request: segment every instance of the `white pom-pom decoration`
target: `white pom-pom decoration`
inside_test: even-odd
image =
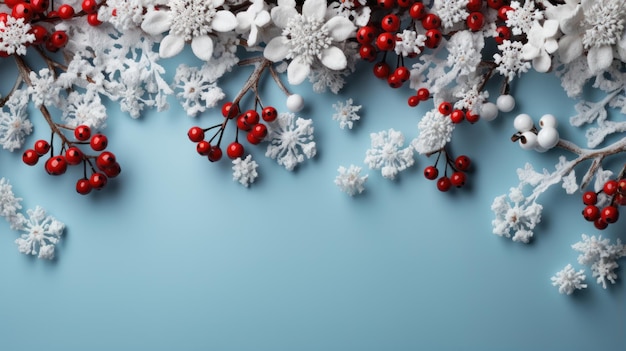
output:
[[[537,143],[543,148],[547,150],[552,148],[556,146],[559,141],[559,134],[557,129],[552,127],[544,127],[538,132],[537,137]]]
[[[558,122],[555,116],[551,114],[546,114],[541,117],[541,118],[539,122],[540,127],[544,128],[548,127],[551,128],[555,128],[558,126]]]
[[[294,113],[298,112],[302,110],[304,106],[304,100],[301,95],[297,94],[293,94],[289,95],[286,102],[286,106],[289,111]]]
[[[500,95],[497,99],[496,104],[499,110],[506,113],[512,111],[515,107],[515,100],[513,96],[506,94],[504,95]]]
[[[525,131],[527,132],[523,132],[519,140],[519,143],[522,148],[527,150],[535,148],[537,144],[537,135],[530,131]]]
[[[520,114],[514,118],[514,127],[517,131],[522,132],[528,131],[532,129],[534,125],[534,123],[531,117],[527,114]]]
[[[495,119],[498,115],[498,109],[496,104],[489,102],[485,102],[481,107],[480,115],[482,119],[483,119],[487,121],[491,121]]]

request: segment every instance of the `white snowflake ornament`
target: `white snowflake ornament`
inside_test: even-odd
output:
[[[413,152],[413,148],[410,146],[403,148],[405,140],[404,136],[401,132],[390,129],[387,131],[382,131],[378,133],[371,133],[371,148],[367,150],[366,157],[364,162],[368,165],[370,169],[380,169],[384,178],[390,179],[394,180],[398,173],[410,167],[414,164]]]
[[[233,171],[233,180],[238,182],[244,186],[247,187],[255,181],[258,176],[257,170],[258,164],[252,159],[251,155],[247,155],[246,159],[237,158],[232,161],[233,165],[232,169]]]
[[[423,117],[418,124],[419,136],[412,141],[412,145],[419,154],[429,154],[441,150],[450,140],[455,127],[450,118],[442,114],[436,109],[428,111]]]
[[[350,196],[354,196],[362,193],[365,189],[364,185],[368,178],[368,175],[361,176],[361,168],[354,165],[350,165],[348,169],[342,166],[338,167],[338,173],[339,173],[335,179],[335,183],[340,189],[342,191],[346,193]]]
[[[362,107],[361,105],[353,105],[353,101],[351,98],[343,102],[339,101],[332,105],[336,112],[332,117],[333,119],[339,122],[339,127],[343,130],[346,126],[348,129],[352,129],[354,122],[360,120],[360,116],[358,114]]]
[[[265,155],[277,161],[279,165],[284,166],[288,171],[292,171],[296,166],[307,158],[311,158],[315,156],[316,152],[316,145],[313,139],[313,135],[314,129],[312,120],[297,117],[292,113],[281,113],[275,121],[267,124],[268,134],[264,140],[268,140],[269,144]]]
[[[61,234],[64,232],[65,225],[51,216],[47,216],[45,210],[38,206],[33,210],[27,210],[29,218],[24,221],[20,230],[24,232],[15,242],[18,246],[19,251],[25,254],[36,255],[40,258],[47,259],[53,259],[55,246],[59,242]]]
[[[575,271],[571,264],[569,264],[564,268],[555,274],[551,279],[553,286],[558,286],[560,294],[564,294],[571,295],[574,291],[586,288],[588,285],[583,283],[586,278],[583,270]]]

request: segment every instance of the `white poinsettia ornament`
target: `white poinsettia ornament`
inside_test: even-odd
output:
[[[327,7],[326,0],[305,0],[303,5],[301,15],[295,8],[296,4],[295,0],[279,0],[278,5],[270,11],[274,24],[283,29],[282,35],[274,38],[268,43],[264,50],[264,57],[274,62],[278,62],[287,59],[291,59],[287,71],[289,83],[296,85],[302,83],[310,73],[312,64],[318,59],[324,66],[332,70],[341,70],[347,67],[347,59],[342,49],[336,45],[353,36],[356,28],[350,20],[340,15],[336,15],[326,20]]]
[[[173,0],[168,3],[169,9],[157,8],[150,9],[146,14],[141,26],[144,31],[152,35],[159,35],[165,32],[170,31],[161,41],[159,49],[159,55],[164,58],[172,57],[178,54],[183,50],[185,43],[190,41],[193,53],[199,58],[206,61],[210,60],[213,54],[214,44],[209,34],[213,32],[228,32],[234,30],[238,23],[234,14],[230,11],[219,9],[223,4],[225,0]]]

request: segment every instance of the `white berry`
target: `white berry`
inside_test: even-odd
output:
[[[489,102],[485,102],[481,107],[480,115],[482,119],[483,119],[487,121],[491,121],[495,119],[498,115],[498,109],[496,104]]]
[[[541,118],[539,122],[540,127],[544,128],[547,127],[556,128],[558,124],[558,122],[555,116],[551,114],[546,114],[541,117]]]
[[[287,97],[286,105],[287,109],[291,112],[298,112],[302,110],[304,106],[304,100],[301,95],[297,94],[292,94]]]
[[[543,127],[538,133],[537,138],[537,142],[542,148],[549,149],[553,148],[558,143],[559,139],[559,134],[556,128],[548,127]]]
[[[499,110],[506,113],[512,111],[515,107],[515,99],[510,95],[506,94],[504,95],[500,95],[497,99],[496,103]]]
[[[525,131],[527,132],[523,132],[519,140],[519,143],[522,148],[527,150],[535,148],[537,144],[537,135],[530,131]]]
[[[532,129],[534,125],[532,118],[527,114],[520,114],[515,117],[514,122],[514,127],[517,131],[522,132],[528,131]]]

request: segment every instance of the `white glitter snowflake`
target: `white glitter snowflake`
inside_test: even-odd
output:
[[[615,244],[611,244],[609,239],[603,239],[602,236],[590,236],[583,234],[581,241],[572,245],[572,248],[581,253],[578,257],[578,263],[590,266],[592,271],[592,277],[596,278],[598,284],[600,284],[606,289],[608,281],[614,284],[617,278],[615,270],[619,267],[617,260],[626,256],[626,248],[618,238]]]
[[[502,52],[494,54],[494,60],[497,65],[497,71],[502,75],[508,78],[509,83],[513,80],[517,74],[518,76],[528,71],[531,67],[531,63],[523,60],[522,53],[523,44],[520,42],[512,42],[508,40],[504,40],[502,44],[498,45],[498,49]]]
[[[360,116],[356,113],[361,110],[362,106],[360,105],[353,105],[353,100],[350,98],[344,102],[339,101],[331,106],[337,111],[332,115],[333,120],[339,121],[339,125],[341,129],[348,127],[348,129],[352,129],[354,121],[360,120]]]
[[[418,33],[412,30],[405,29],[402,33],[396,34],[396,42],[394,50],[397,55],[407,56],[413,54],[419,54],[422,52],[422,48],[425,46],[426,36]]]
[[[12,185],[4,178],[0,178],[0,216],[4,217],[10,225],[12,229],[16,229],[21,227],[24,219],[18,212],[22,207],[21,204],[22,198],[17,198],[14,193],[12,189]]]
[[[455,127],[450,118],[441,114],[438,110],[434,109],[429,111],[423,116],[418,124],[419,136],[411,142],[413,147],[419,154],[427,154],[441,150],[450,140]]]
[[[413,148],[410,146],[403,148],[405,140],[404,135],[400,132],[393,129],[370,134],[371,142],[371,148],[366,151],[366,157],[364,162],[368,165],[370,169],[381,169],[382,176],[388,179],[394,179],[399,172],[404,170],[414,164],[413,152]]]
[[[449,53],[446,61],[447,66],[452,67],[452,72],[457,73],[460,75],[468,75],[475,72],[477,67],[482,60],[482,56],[481,52],[484,46],[484,37],[479,33],[472,33],[468,31],[459,31],[451,37],[446,47],[447,47]]]
[[[4,107],[0,112],[0,142],[4,149],[11,151],[21,148],[25,141],[25,137],[31,133],[33,129],[33,125],[28,118],[28,113],[27,108],[29,100],[29,95],[26,90],[16,90],[11,96]],[[4,109],[8,107],[8,112]]]
[[[287,170],[292,171],[296,166],[307,158],[311,158],[315,156],[316,152],[316,145],[313,139],[313,135],[314,129],[312,120],[308,119],[298,118],[292,113],[281,113],[275,121],[268,124],[268,136],[264,139],[270,141],[266,152],[266,156],[276,160],[278,164],[284,166]]]
[[[348,169],[342,166],[338,167],[338,174],[334,181],[337,186],[344,192],[351,196],[354,196],[362,193],[365,189],[364,185],[368,178],[368,175],[361,176],[362,168],[351,164]]]
[[[586,278],[583,270],[576,272],[570,263],[564,268],[555,274],[551,279],[553,286],[559,286],[559,293],[564,294],[571,295],[574,291],[586,288],[588,285],[583,283]]]
[[[27,50],[26,46],[35,40],[34,34],[30,33],[31,25],[25,22],[23,18],[15,18],[9,15],[7,18],[6,22],[0,21],[0,51],[10,55],[14,54],[21,55],[26,55]]]
[[[510,189],[508,198],[514,205],[507,201],[507,195],[502,195],[495,198],[491,208],[497,217],[492,221],[493,233],[499,236],[510,238],[513,233],[512,240],[525,243],[529,243],[533,235],[533,230],[537,224],[541,221],[541,214],[543,207],[534,201],[527,203],[520,187]]]
[[[237,158],[232,161],[233,165],[232,169],[233,171],[233,180],[238,182],[244,186],[247,187],[255,181],[258,176],[257,170],[258,164],[252,159],[251,155],[247,155],[246,159]]]
[[[45,210],[38,206],[33,210],[29,209],[27,212],[29,218],[24,221],[23,226],[20,230],[25,232],[15,241],[21,253],[34,255],[38,254],[38,258],[49,259],[53,259],[54,255],[55,245],[59,242],[61,234],[64,232],[65,225],[51,216],[47,216]]]
[[[31,71],[29,77],[30,77],[31,83],[27,90],[30,95],[34,105],[37,107],[41,106],[44,102],[55,105],[57,104],[59,99],[60,87],[55,83],[55,79],[48,68],[44,68],[38,72]]]
[[[87,125],[96,130],[102,129],[105,125],[107,117],[106,113],[106,109],[101,100],[100,95],[93,91],[89,90],[86,93],[80,93],[76,91],[69,94],[65,102],[65,106],[62,117],[66,124],[71,127],[75,127],[79,125]]]
[[[214,107],[225,95],[220,87],[197,67],[190,67],[184,64],[182,64],[177,67],[174,79],[174,88],[182,90],[175,95],[181,102],[182,106],[189,116],[195,117],[198,113],[203,112],[208,108]]]
[[[465,21],[469,14],[467,11],[468,0],[435,0],[433,8],[434,8],[435,12],[440,18],[442,24],[444,28],[451,28],[457,23]]]
[[[520,35],[524,33],[528,33],[534,23],[543,19],[543,12],[535,8],[534,1],[525,1],[524,5],[521,5],[519,1],[512,1],[510,6],[514,9],[507,12],[507,17],[506,24],[512,31],[513,35]]]

